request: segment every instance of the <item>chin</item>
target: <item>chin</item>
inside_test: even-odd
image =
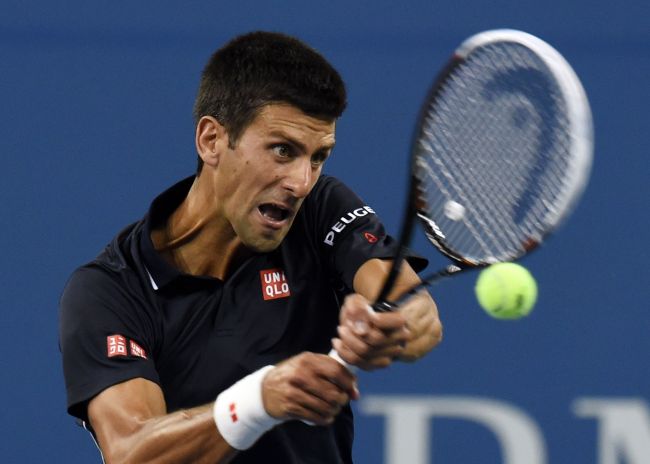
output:
[[[266,238],[262,238],[258,237],[252,240],[245,242],[244,241],[244,245],[251,250],[258,253],[266,253],[271,252],[278,248],[284,239],[286,235],[285,233],[280,237]]]
[[[270,230],[267,228],[257,228],[251,227],[235,230],[242,244],[251,251],[259,253],[266,253],[271,252],[278,248],[286,237],[291,227],[291,223],[289,225],[280,229]]]
[[[272,243],[262,243],[264,244],[257,243],[253,245],[246,245],[249,249],[257,253],[268,253],[273,251],[278,248],[281,242],[275,243],[276,242]]]

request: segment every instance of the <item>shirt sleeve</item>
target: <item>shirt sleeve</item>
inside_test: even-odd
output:
[[[95,396],[108,387],[133,378],[143,378],[159,383],[159,378],[152,357],[152,326],[131,294],[125,290],[125,284],[119,275],[98,266],[86,266],[75,271],[65,287],[60,302],[59,337],[67,395],[68,413],[87,421],[87,404]]]
[[[367,204],[342,182],[331,176],[321,176],[310,197],[314,213],[312,219],[315,224],[315,234],[318,247],[332,271],[349,290],[353,289],[353,280],[357,271],[367,260],[375,258],[389,259],[394,256],[399,245],[393,237],[387,234],[383,225],[373,208]],[[407,250],[406,258],[417,273],[427,266],[427,260]]]

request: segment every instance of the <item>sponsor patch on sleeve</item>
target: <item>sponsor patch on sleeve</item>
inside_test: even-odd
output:
[[[142,348],[139,344],[132,340],[130,340],[130,352],[132,356],[136,356],[145,359],[147,359],[146,351]]]
[[[115,334],[117,335],[111,335],[107,337],[107,357],[122,356],[127,356],[127,348],[126,339],[124,336]]]
[[[129,356],[129,355],[147,359],[147,355],[145,350],[138,343],[133,340],[129,340],[121,334],[117,334],[107,336],[107,357],[124,356]]]

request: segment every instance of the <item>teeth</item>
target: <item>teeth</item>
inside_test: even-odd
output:
[[[271,204],[264,204],[259,207],[259,209],[263,216],[276,221],[280,221],[285,219],[288,215],[288,211],[275,205]]]

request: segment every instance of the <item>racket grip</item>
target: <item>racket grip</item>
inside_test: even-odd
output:
[[[390,312],[394,311],[397,307],[398,305],[395,303],[390,302],[386,301],[379,301],[373,304],[372,309],[376,312]]]
[[[379,301],[373,304],[372,308],[377,312],[390,312],[394,311],[403,304],[410,298],[426,287],[431,285],[434,281],[452,274],[458,272],[457,270],[449,271],[445,270],[426,280],[414,285],[393,302],[385,301]]]
[[[350,371],[350,372],[355,373],[357,369],[356,367],[348,363],[341,358],[337,351],[333,348],[332,348],[328,354],[328,355]]]

